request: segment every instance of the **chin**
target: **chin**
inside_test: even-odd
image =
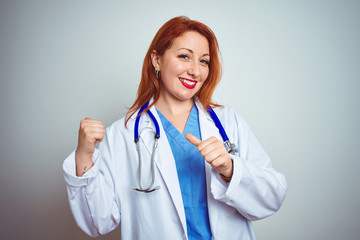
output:
[[[177,96],[177,99],[181,101],[187,101],[192,100],[195,94],[191,94],[191,95],[188,94],[186,95]]]

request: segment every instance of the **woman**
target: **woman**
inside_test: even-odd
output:
[[[284,176],[271,168],[271,161],[255,138],[243,119],[229,108],[214,104],[211,100],[212,94],[220,79],[221,69],[218,57],[218,46],[216,38],[212,31],[202,23],[183,17],[178,17],[170,20],[161,27],[151,44],[144,61],[141,80],[136,101],[130,109],[126,118],[120,119],[105,130],[101,122],[87,118],[81,121],[77,149],[64,161],[64,172],[71,208],[78,225],[89,235],[96,236],[108,233],[121,224],[122,239],[255,239],[250,221],[266,217],[276,212],[280,207],[285,197],[287,186]],[[227,149],[216,125],[216,117],[212,117],[210,109],[213,109],[231,142],[238,146],[238,151],[231,147]],[[99,148],[94,147],[100,141]]]

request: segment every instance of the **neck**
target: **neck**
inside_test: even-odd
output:
[[[158,100],[155,104],[155,106],[160,112],[166,116],[180,116],[185,114],[188,115],[193,107],[194,101],[193,99],[185,100],[186,101],[178,100],[177,100],[173,98],[168,98],[162,95],[161,94]]]

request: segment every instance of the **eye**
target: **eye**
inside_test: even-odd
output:
[[[208,66],[210,65],[210,61],[205,59],[199,61],[201,62],[201,63]]]
[[[178,58],[186,60],[189,59],[189,56],[185,54],[181,54],[177,56],[179,57]]]

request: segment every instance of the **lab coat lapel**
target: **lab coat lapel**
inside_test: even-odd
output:
[[[179,217],[183,228],[185,233],[187,234],[186,220],[184,208],[181,193],[177,172],[175,161],[172,152],[171,148],[168,141],[160,119],[154,106],[149,109],[156,119],[159,125],[160,129],[160,136],[157,150],[155,154],[155,163],[168,189],[160,189],[160,191],[168,191],[171,197],[174,204]],[[139,125],[139,132],[142,132],[141,137],[146,148],[150,155],[152,153],[154,141],[155,126],[148,114],[142,114]]]
[[[214,136],[220,140],[222,139],[218,129],[215,124],[210,115],[204,109],[202,105],[197,101],[195,102],[199,112],[199,122],[201,135],[203,140],[205,140],[213,136]],[[218,217],[217,218],[218,213],[217,203],[213,197],[211,193],[211,171],[215,171],[210,164],[205,161],[206,182],[207,190],[207,195],[208,209],[210,224],[213,234],[216,230],[217,223]]]

